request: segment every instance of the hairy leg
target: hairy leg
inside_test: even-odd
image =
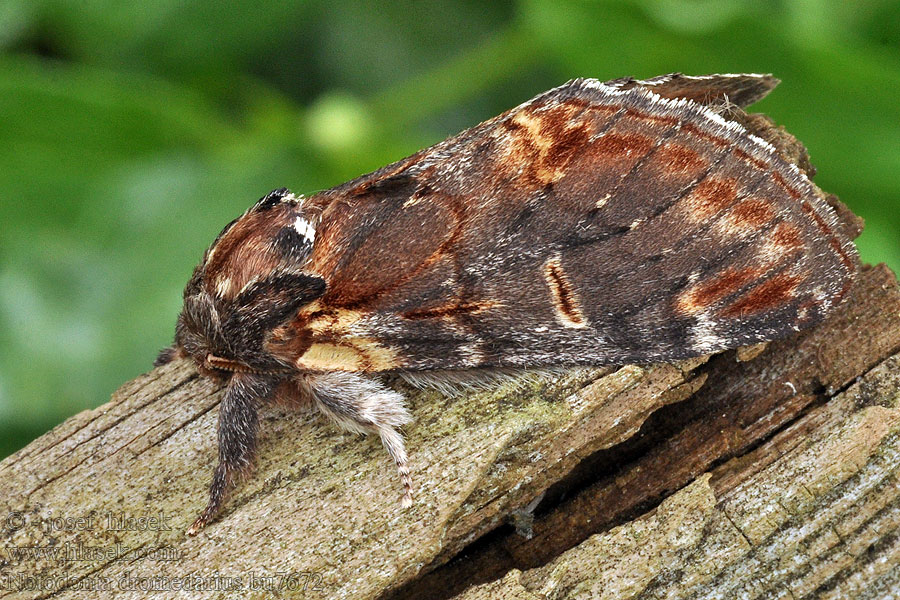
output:
[[[262,401],[271,395],[276,386],[277,382],[274,378],[262,375],[235,373],[231,378],[219,409],[218,428],[218,463],[213,476],[208,504],[204,510],[187,531],[188,535],[194,535],[217,515],[239,475],[246,472],[252,465],[256,450],[258,423],[257,411]]]
[[[378,381],[354,373],[342,372],[333,372],[304,376],[305,381],[313,401],[320,410],[343,428],[360,433],[374,433],[380,436],[383,445],[395,462],[404,487],[401,505],[408,508],[412,502],[412,486],[403,439],[396,428],[410,421],[411,417],[405,407],[402,395],[388,388]]]

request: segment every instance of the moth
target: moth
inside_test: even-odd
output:
[[[397,467],[404,488],[402,506],[412,504],[412,484],[404,442],[397,429],[411,419],[401,394],[381,382],[384,374],[400,374],[420,386],[455,387],[524,369],[672,361],[780,338],[820,322],[847,293],[858,261],[853,243],[839,229],[836,215],[799,168],[732,118],[779,83],[771,75],[731,74],[694,77],[675,74],[644,80],[576,79],[414,155],[309,198],[278,188],[222,229],[187,283],[173,346],[161,352],[158,364],[179,357],[192,359],[201,374],[227,383],[218,418],[218,457],[207,506],[188,531],[194,535],[217,515],[238,475],[250,467],[255,453],[259,408],[278,396],[307,402],[350,431],[377,434]]]

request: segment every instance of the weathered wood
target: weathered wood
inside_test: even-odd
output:
[[[526,571],[511,570],[501,580],[475,587],[459,596],[460,600],[528,598],[747,598],[770,597],[799,598],[897,598],[900,587],[900,353],[871,370],[846,391],[809,411],[758,449],[701,476],[642,517],[592,537],[543,566]]]

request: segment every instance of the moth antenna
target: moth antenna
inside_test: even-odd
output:
[[[354,373],[336,371],[305,376],[313,400],[319,410],[343,428],[356,433],[373,433],[379,435],[383,445],[395,463],[404,488],[400,506],[409,507],[412,503],[412,482],[403,438],[396,428],[410,421],[411,417],[406,409],[403,396],[391,390],[379,382]]]
[[[209,493],[209,500],[207,506],[186,532],[189,536],[195,535],[216,517],[239,476],[246,473],[252,466],[256,451],[259,420],[257,411],[261,400],[269,396],[275,387],[272,378],[252,374],[236,373],[232,376],[219,409],[218,428],[218,464],[215,470]]]

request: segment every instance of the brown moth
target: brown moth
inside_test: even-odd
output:
[[[838,228],[836,214],[816,193],[804,173],[730,117],[768,93],[778,82],[766,74],[691,76],[674,74],[646,80],[574,80],[412,156],[307,199],[281,188],[267,195],[222,231],[188,281],[173,347],[161,353],[159,362],[189,356],[203,375],[228,382],[218,421],[218,460],[207,506],[188,532],[194,534],[216,516],[236,478],[254,459],[259,407],[277,396],[309,402],[350,431],[377,433],[398,468],[404,487],[403,506],[411,504],[412,484],[399,427],[410,420],[402,395],[384,385],[378,375],[396,373],[419,385],[458,388],[523,369],[670,361],[780,338],[821,321],[845,295],[855,274],[856,249]]]

